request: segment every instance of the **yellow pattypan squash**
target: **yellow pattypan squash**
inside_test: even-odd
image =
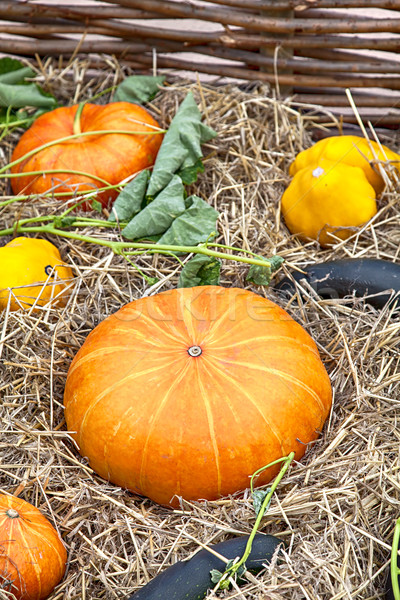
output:
[[[53,298],[55,303],[64,306],[67,298],[66,284],[65,280],[72,279],[73,275],[70,267],[64,265],[58,249],[48,241],[41,239],[19,237],[0,248],[0,309],[6,308],[11,293],[10,310],[14,311],[23,308],[29,308],[34,304],[38,306],[43,306]]]
[[[320,158],[324,158],[334,162],[338,162],[352,166],[361,168],[364,172],[369,182],[374,188],[378,196],[384,190],[384,182],[377,165],[372,166],[369,161],[391,161],[398,170],[400,170],[400,156],[385,146],[377,144],[376,142],[357,136],[347,135],[345,136],[335,136],[326,138],[319,141],[309,148],[299,153],[290,167],[289,172],[292,177],[300,170],[306,167],[317,165]]]
[[[335,243],[335,238],[327,234],[331,232],[340,239],[347,239],[355,231],[350,229],[342,229],[357,227],[365,223],[375,215],[377,211],[375,191],[361,168],[350,166],[342,162],[332,162],[322,157],[317,163],[313,163],[297,171],[282,197],[281,202],[282,215],[290,232],[297,235],[304,240],[317,239],[323,247]]]

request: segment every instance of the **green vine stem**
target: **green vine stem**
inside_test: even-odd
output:
[[[26,171],[19,173],[12,173],[6,174],[0,173],[0,178],[10,178],[23,177],[27,176],[36,175],[59,174],[69,174],[83,176],[100,182],[105,185],[109,185],[109,183],[104,179],[93,174],[81,171],[68,169],[45,169],[47,170],[33,171]],[[84,190],[86,193],[91,190]],[[81,183],[87,183],[85,182],[78,182]],[[99,190],[96,188],[96,192]]]
[[[88,199],[92,195],[96,195],[101,192],[121,188],[122,184],[120,181],[118,184],[111,185],[111,184],[101,187],[97,187],[92,190],[76,190],[73,195],[77,197],[82,196],[82,199],[73,206],[77,206]],[[0,208],[17,202],[21,202],[32,198],[32,193],[27,195],[22,195],[7,197],[7,200],[0,202]],[[71,197],[71,192],[49,192],[51,193],[40,194],[40,198],[51,198],[55,197],[60,198],[67,196],[67,199]],[[40,171],[40,174],[46,174],[50,171]],[[90,174],[86,175],[96,180],[96,177]],[[0,178],[4,177],[8,177],[11,175],[5,175],[0,174]],[[66,173],[66,170],[62,170],[62,173]],[[23,176],[25,174],[18,174],[19,176]]]
[[[238,562],[234,563],[231,567],[227,568],[219,582],[220,585],[230,577],[234,576],[241,566],[245,565],[247,559],[251,552],[253,540],[257,532],[262,519],[268,507],[275,490],[284,476],[294,458],[295,453],[291,452],[288,456],[280,458],[259,469],[252,475],[250,485],[251,491],[253,494],[253,486],[255,477],[265,470],[283,461],[283,465],[281,469],[270,488],[263,501],[250,535],[243,555]]]
[[[394,532],[392,546],[390,566],[390,572],[393,595],[395,600],[400,600],[400,589],[399,582],[400,570],[397,564],[399,547],[400,537],[400,518],[398,518],[396,522]]]
[[[13,226],[0,231],[0,237],[22,233],[39,233],[43,234],[54,235],[88,243],[93,243],[110,248],[116,254],[122,254],[133,255],[142,254],[144,249],[149,253],[172,254],[170,253],[202,254],[223,260],[224,259],[231,260],[264,267],[270,267],[273,272],[277,267],[274,260],[264,260],[234,255],[213,250],[211,250],[207,244],[200,244],[197,246],[188,246],[168,245],[155,243],[135,242],[128,242],[112,241],[80,234],[75,232],[67,231],[56,228],[52,225],[30,226],[21,225],[21,222],[15,222]],[[242,249],[236,248],[236,252],[242,252]]]

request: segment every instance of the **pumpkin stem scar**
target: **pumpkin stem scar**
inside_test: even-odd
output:
[[[54,274],[52,273],[53,269],[53,266],[51,265],[46,265],[44,268],[45,274],[48,276],[54,277]]]
[[[193,357],[197,357],[201,355],[202,353],[202,348],[199,346],[194,345],[194,346],[189,347],[187,351],[190,356]]]
[[[6,511],[6,515],[11,518],[16,518],[20,516],[17,510],[11,508]]]

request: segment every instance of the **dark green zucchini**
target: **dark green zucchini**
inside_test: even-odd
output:
[[[297,272],[291,274],[293,279],[286,277],[273,288],[287,295],[293,295],[297,289],[295,283],[305,279],[320,297],[330,299],[341,298],[354,295],[358,297],[368,296],[366,302],[377,308],[383,308],[389,300],[400,305],[400,264],[378,259],[346,259],[316,264],[305,267],[305,274]]]
[[[205,598],[207,591],[215,586],[211,579],[210,571],[216,569],[223,572],[226,566],[224,562],[208,551],[204,549],[187,561],[180,561],[166,569],[132,595],[128,600],[201,600]],[[249,571],[256,572],[261,570],[265,564],[270,562],[274,553],[279,546],[285,546],[283,541],[271,535],[256,534],[252,544],[252,550],[246,562],[246,566]],[[249,536],[244,536],[231,539],[212,546],[213,550],[224,556],[229,560],[243,555]]]

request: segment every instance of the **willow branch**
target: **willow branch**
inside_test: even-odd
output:
[[[86,23],[92,19],[102,18],[107,19],[111,18],[128,19],[143,19],[154,18],[154,13],[146,11],[142,9],[131,9],[120,6],[115,2],[113,2],[114,6],[110,7],[106,6],[98,6],[94,7],[89,5],[83,6],[60,5],[56,6],[49,4],[33,4],[17,3],[15,1],[3,1],[0,4],[0,17],[6,20],[20,20],[23,22],[29,20],[30,23],[34,23],[37,19],[43,22],[54,23],[55,18],[74,20],[84,20]]]
[[[276,19],[259,16],[228,9],[220,9],[186,3],[176,2],[168,0],[146,0],[146,9],[151,12],[160,13],[168,17],[179,18],[191,18],[214,22],[226,25],[234,25],[263,32],[288,34],[296,32],[317,34],[334,32],[341,33],[349,33],[400,32],[400,19],[374,19],[370,21],[340,22],[334,19],[328,19],[324,21],[309,19]],[[123,0],[123,5],[128,7],[139,8],[143,5],[143,0]]]
[[[258,10],[279,11],[289,9],[294,9],[299,8],[307,10],[313,8],[314,4],[305,0],[246,0],[246,8]],[[365,8],[365,0],[318,0],[318,6],[321,8]],[[400,0],[375,0],[370,2],[371,8],[384,8],[394,10],[400,10]],[[203,0],[212,4],[224,5],[232,7],[242,8],[244,4],[243,0]]]

